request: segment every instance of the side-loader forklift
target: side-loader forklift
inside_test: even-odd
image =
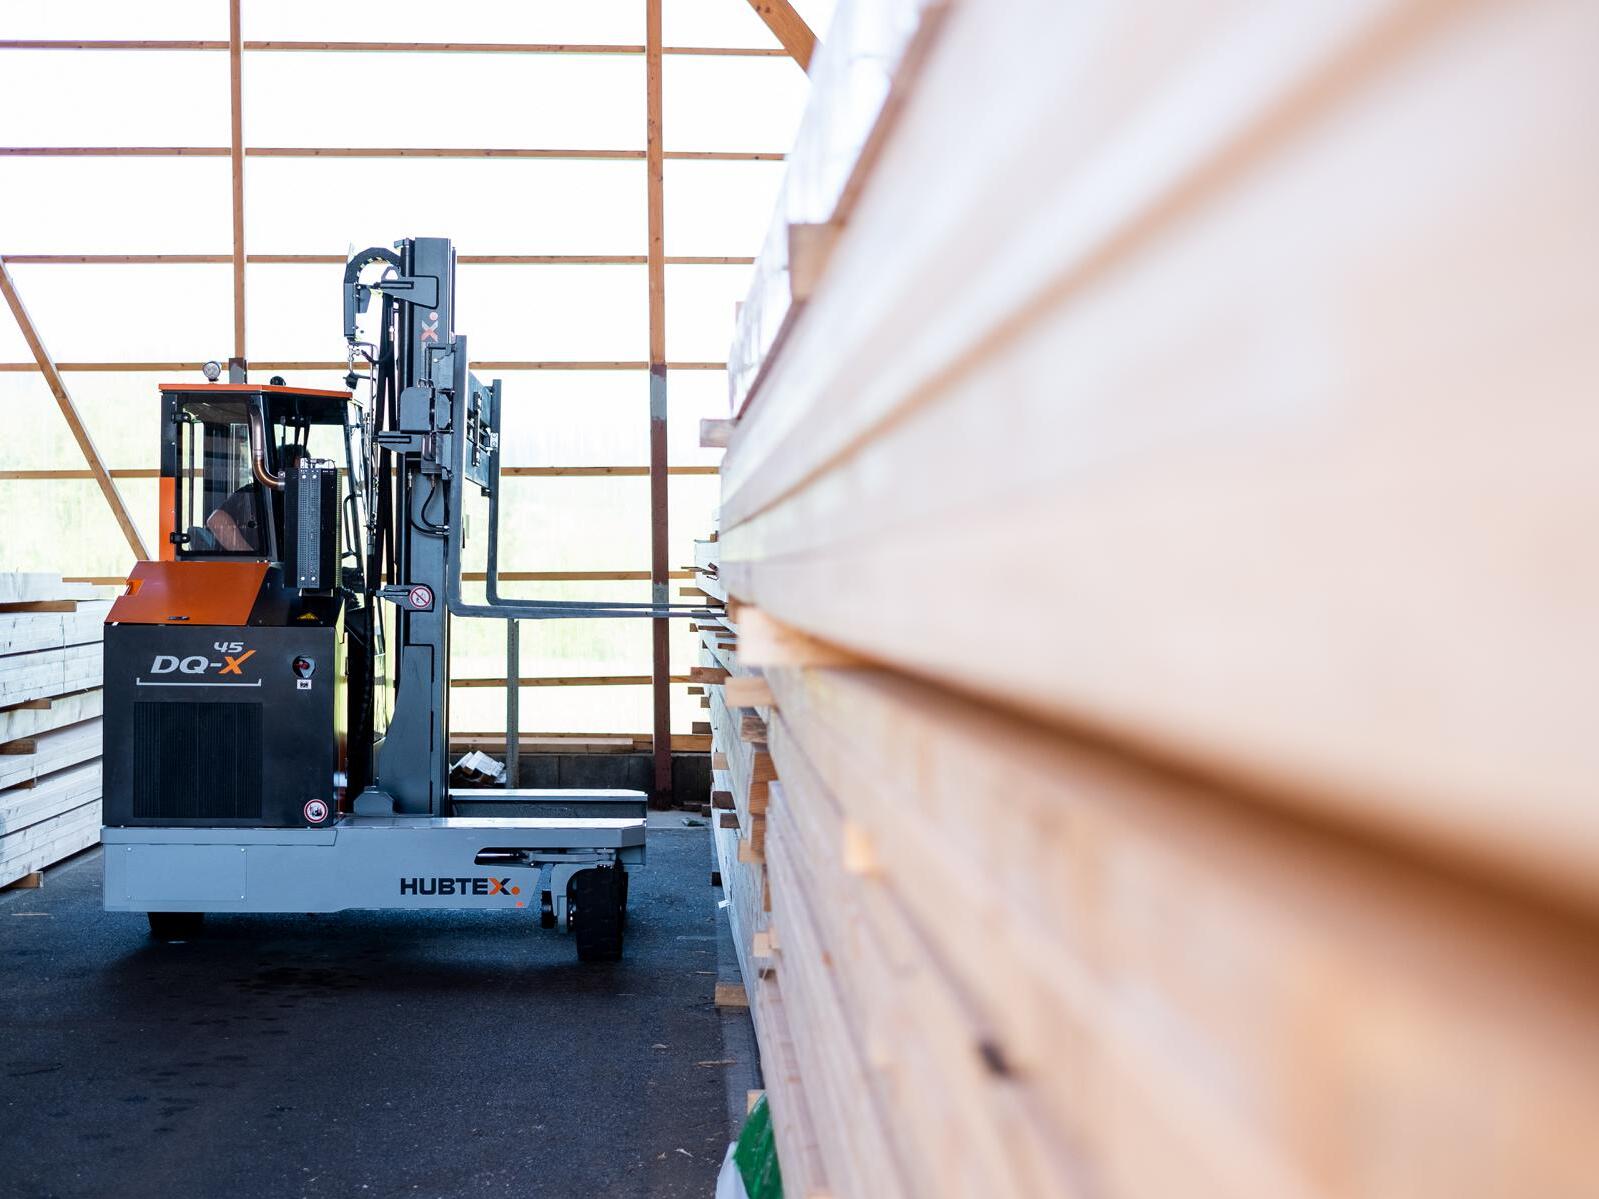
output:
[[[104,908],[146,912],[155,937],[188,936],[208,912],[316,912],[393,908],[538,909],[542,925],[570,928],[580,960],[613,960],[621,956],[630,868],[644,864],[646,797],[642,792],[450,789],[450,616],[526,619],[692,615],[691,606],[506,599],[498,591],[500,381],[485,384],[470,373],[466,338],[454,332],[455,253],[448,239],[416,238],[353,255],[345,269],[342,312],[350,366],[346,392],[249,383],[239,362],[222,384],[220,364],[207,364],[207,382],[161,384],[161,560],[138,563],[108,615],[105,639]],[[485,598],[473,603],[463,592],[468,484],[487,500]],[[359,325],[378,297],[376,335],[364,341]]]

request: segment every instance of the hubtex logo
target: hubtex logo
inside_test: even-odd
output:
[[[432,896],[466,895],[483,896],[520,894],[520,888],[511,884],[510,878],[476,877],[428,877],[414,876],[400,879],[400,894]]]

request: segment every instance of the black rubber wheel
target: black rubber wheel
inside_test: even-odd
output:
[[[568,885],[569,920],[573,933],[579,960],[585,962],[617,961],[622,958],[626,883],[625,871],[608,867],[596,867],[580,871],[573,875]]]
[[[147,913],[151,936],[159,940],[183,939],[196,935],[203,925],[204,913],[194,912],[152,912]]]

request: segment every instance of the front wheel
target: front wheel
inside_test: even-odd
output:
[[[621,960],[627,888],[625,871],[619,868],[595,867],[576,872],[568,884],[569,923],[572,930],[579,960],[589,962]]]
[[[203,923],[205,913],[193,912],[152,912],[147,913],[151,936],[159,940],[167,941],[187,938],[198,933]]]

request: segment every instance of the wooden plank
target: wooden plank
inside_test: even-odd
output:
[[[770,687],[761,675],[743,675],[729,678],[724,686],[723,697],[729,707],[754,709],[771,707],[774,703],[774,697]]]
[[[41,700],[98,687],[102,681],[103,649],[97,643],[36,652],[11,655],[0,658],[0,707],[9,707],[35,700]]]
[[[98,719],[44,733],[36,737],[0,745],[0,789],[37,781],[56,772],[100,756],[102,740],[101,722]],[[3,799],[0,799],[0,812],[3,812]],[[22,747],[19,752],[13,752],[13,747]],[[0,828],[5,826],[0,815]]]
[[[63,581],[59,575],[39,572],[0,572],[0,604],[11,610],[12,605],[42,601],[72,601],[92,599],[95,593],[92,587]]]
[[[736,618],[743,638],[741,660],[750,667],[766,667],[796,665],[843,667],[862,664],[863,660],[859,654],[834,644],[827,643],[794,626],[785,624],[759,609],[741,603],[737,608]]]
[[[787,972],[795,959],[781,874],[786,821],[815,812],[819,785],[871,836],[881,881],[900,901],[978,1017],[977,1031],[1031,1098],[1028,1111],[1083,1156],[1077,1165],[1118,1195],[1169,1194],[1182,1177],[1208,1180],[1207,1194],[1347,1194],[1346,1180],[1400,1161],[1413,1193],[1517,1194],[1522,1186],[1558,1193],[1593,1171],[1595,1149],[1582,1138],[1543,1137],[1548,1120],[1582,1125],[1599,1103],[1594,1062],[1569,1057],[1575,1045],[1597,1056],[1599,965],[1582,925],[1421,864],[1278,820],[1255,805],[1156,773],[878,671],[783,671],[769,676],[783,703],[772,743],[796,802],[774,802],[768,846]],[[1468,1146],[1431,1141],[1409,1113],[1448,1109],[1460,1083],[1490,1063],[1514,1104],[1480,1115],[1505,1133]],[[951,914],[946,891],[952,871],[987,880],[994,889]],[[1272,1097],[1292,1091],[1323,1099],[1291,1114]],[[1406,1096],[1375,1109],[1359,1096]],[[1026,844],[1029,868],[1017,869],[1016,846]],[[1129,1019],[1125,997],[1137,995],[1139,1019]],[[995,1106],[986,1119],[1010,1119],[1011,1107]],[[920,1037],[918,1053],[936,1049],[936,1037]]]
[[[956,11],[813,299],[725,460],[721,573],[732,591],[815,636],[1252,791],[1304,815],[1464,861],[1570,904],[1599,908],[1599,827],[1589,818],[1599,747],[1582,713],[1599,710],[1599,577],[1585,548],[1599,511],[1599,484],[1577,449],[1599,437],[1599,411],[1569,398],[1592,389],[1588,339],[1580,329],[1591,272],[1567,253],[1599,194],[1573,98],[1586,86],[1583,15],[1536,5],[1499,25],[1498,9],[1422,9],[1399,1],[1322,9],[1314,21],[1199,6],[1183,13],[1216,54],[1113,78],[1089,55],[1067,70],[1023,69],[1014,49],[1072,44],[1083,14],[1062,8],[1038,27],[1020,4]],[[1019,119],[953,178],[942,147],[973,116],[971,63],[1005,61],[982,93]],[[1006,580],[1007,638],[971,638],[969,610],[946,600],[951,560],[975,577]],[[1336,180],[1381,177],[1407,200],[1371,214],[1328,203]],[[1485,291],[1529,295],[1520,336],[1476,302]],[[1133,5],[1094,36],[1129,37],[1147,13]],[[932,188],[939,202],[906,234],[905,201]],[[1524,480],[1502,504],[1484,481],[1514,468]],[[1480,114],[1492,137],[1455,138],[1462,114]],[[1099,153],[1110,130],[1137,127],[1137,137]],[[1439,263],[1473,263],[1466,289]],[[1503,80],[1538,80],[1502,105]],[[1415,145],[1439,147],[1425,172],[1415,165]],[[1029,163],[1025,180],[982,163]],[[1375,319],[1402,308],[1417,322]]]
[[[788,0],[749,0],[751,7],[777,38],[787,52],[802,69],[808,71],[816,43],[816,37],[804,19]]]
[[[714,1001],[717,1007],[726,1007],[743,1008],[749,1006],[749,1001],[743,986],[735,983],[717,983],[715,987]]]
[[[37,613],[18,611],[11,605],[0,605],[0,656],[29,651],[49,649],[101,641],[103,637],[104,621],[111,601],[83,602],[65,601],[74,604],[76,611],[60,613]]]
[[[57,368],[48,354],[37,329],[26,309],[4,260],[0,258],[0,289],[33,356],[36,367],[43,376],[73,437],[86,461],[135,558],[143,561],[149,557],[142,540],[116,484],[109,475],[98,450]]]
[[[715,540],[695,541],[695,571],[698,581],[698,585],[704,592],[725,605],[729,598],[724,585],[720,578],[717,563],[719,542]]]
[[[76,811],[86,803],[97,801],[100,795],[102,772],[100,761],[96,758],[50,774],[31,787],[13,787],[0,791],[0,850],[4,849],[6,841],[27,829],[47,823],[63,814]]]
[[[100,838],[101,805],[97,798],[0,840],[0,885],[52,865],[98,842]]]
[[[6,743],[99,717],[103,707],[103,691],[96,689],[40,700],[28,705],[10,706],[0,709],[0,743]]]
[[[841,229],[840,223],[830,221],[819,224],[792,224],[787,227],[788,241],[788,273],[792,305],[801,305],[808,301],[820,282]]]

